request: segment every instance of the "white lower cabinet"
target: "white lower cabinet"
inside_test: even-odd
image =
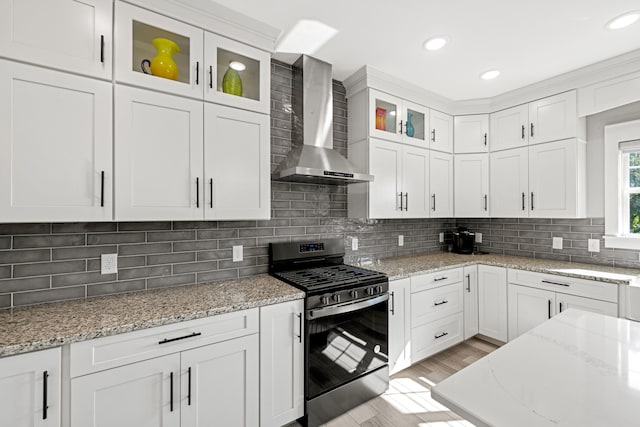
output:
[[[57,427],[61,425],[61,351],[59,347],[0,359],[0,425],[10,427]]]
[[[465,340],[478,334],[479,330],[478,323],[478,267],[474,265],[470,266],[464,267],[463,272],[463,294],[464,316],[464,338]]]
[[[389,281],[389,369],[391,375],[411,366],[411,307],[410,278]]]
[[[550,291],[509,284],[508,291],[508,297],[509,301],[508,308],[509,340],[510,341],[545,321],[555,315],[555,293]]]
[[[483,335],[501,341],[506,342],[508,338],[507,305],[507,268],[482,265],[478,265],[478,332]]]
[[[304,304],[303,299],[289,302],[266,306],[260,308],[260,427],[277,427],[287,424],[304,415],[304,376],[303,378],[305,337],[304,330]],[[223,425],[236,425],[234,424],[219,424]]]

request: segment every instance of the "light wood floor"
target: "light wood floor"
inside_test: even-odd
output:
[[[326,427],[468,427],[473,426],[431,398],[430,393],[431,386],[441,381],[496,349],[497,346],[477,338],[472,338],[423,361],[391,377],[389,390],[384,394],[348,412],[326,424]],[[286,427],[298,427],[299,423],[292,423]]]

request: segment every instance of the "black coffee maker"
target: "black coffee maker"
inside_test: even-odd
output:
[[[453,252],[461,254],[472,254],[474,249],[475,237],[475,233],[470,232],[466,227],[458,227],[456,231],[453,232]]]

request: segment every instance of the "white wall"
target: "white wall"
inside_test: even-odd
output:
[[[604,126],[617,123],[640,119],[640,101],[587,117],[587,217],[604,217]]]

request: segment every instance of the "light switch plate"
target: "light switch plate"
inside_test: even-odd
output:
[[[404,246],[404,235],[399,235],[398,238],[398,245],[400,246]]]
[[[233,248],[233,262],[238,262],[243,261],[243,246],[241,245],[234,245]]]
[[[475,235],[475,242],[478,243],[482,243],[482,233],[480,233],[476,232]]]
[[[358,238],[356,237],[352,237],[351,240],[351,248],[353,251],[357,251],[358,249]]]
[[[600,252],[600,240],[598,239],[588,239],[588,251],[591,252]]]
[[[563,247],[563,238],[561,237],[553,237],[553,241],[552,246],[553,249],[562,249]]]
[[[101,254],[101,274],[113,274],[117,273],[117,254]]]
[[[442,232],[440,233],[439,234],[439,242],[442,243],[444,242],[444,233]]]

